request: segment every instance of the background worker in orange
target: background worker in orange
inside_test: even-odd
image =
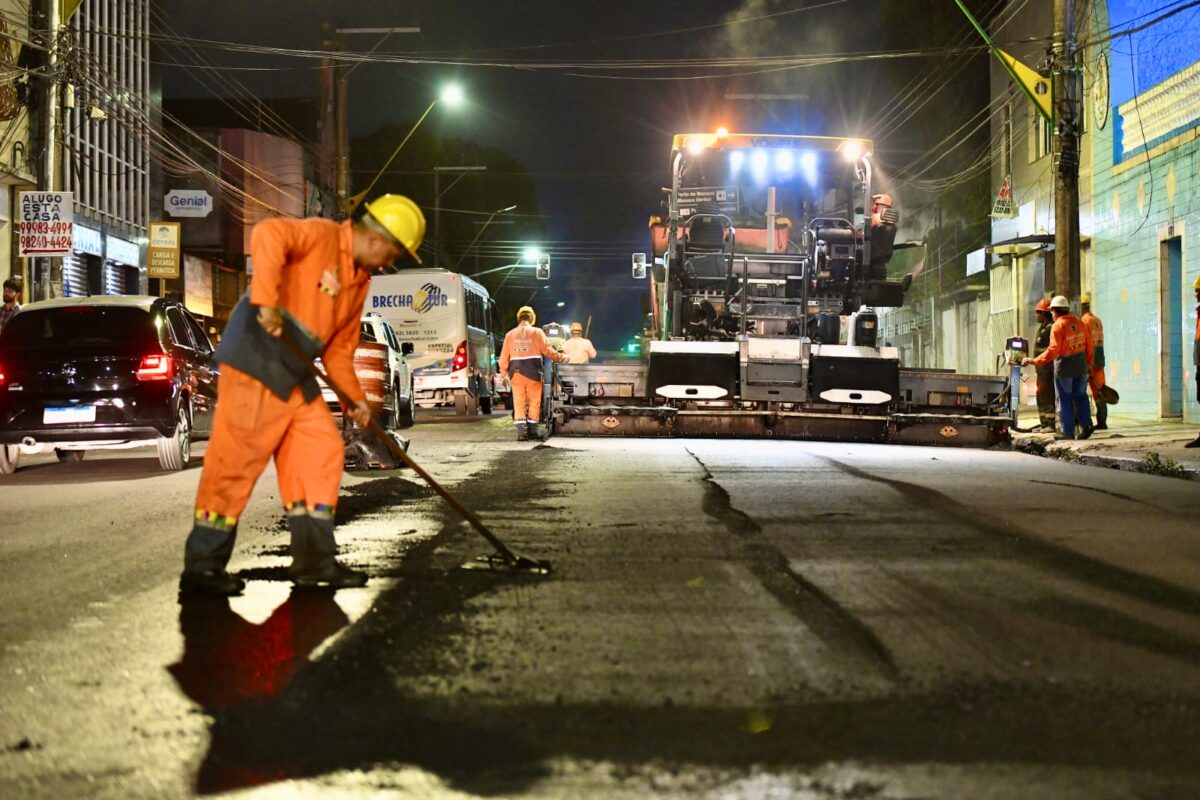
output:
[[[522,306],[517,313],[518,325],[506,334],[499,359],[499,367],[512,388],[512,401],[518,441],[541,438],[538,427],[541,412],[542,394],[543,358],[549,358],[557,363],[570,363],[568,357],[551,348],[545,333],[535,326],[536,314],[530,306]]]
[[[1034,430],[1035,432],[1052,433],[1056,431],[1056,417],[1054,365],[1048,364],[1036,369],[1037,404],[1040,424]],[[1033,356],[1037,357],[1049,347],[1053,320],[1048,299],[1044,298],[1035,305],[1035,315],[1039,326],[1035,334]]]
[[[1056,434],[1055,439],[1074,439],[1077,419],[1082,427],[1079,438],[1087,439],[1093,431],[1087,394],[1087,383],[1093,357],[1093,345],[1087,326],[1078,318],[1070,314],[1069,303],[1065,296],[1059,295],[1050,300],[1050,308],[1055,318],[1049,348],[1035,359],[1024,358],[1022,364],[1040,367],[1053,362],[1059,407],[1059,420],[1063,432]]]
[[[572,322],[570,326],[570,338],[563,345],[563,351],[569,358],[571,364],[580,365],[589,363],[590,359],[595,358],[597,353],[591,341],[583,336],[583,325],[579,322]]]
[[[1085,294],[1080,297],[1081,309],[1081,320],[1088,328],[1092,338],[1094,355],[1091,369],[1089,373],[1089,385],[1096,407],[1096,419],[1095,430],[1107,430],[1107,404],[1102,395],[1101,390],[1105,385],[1104,370],[1105,366],[1103,325],[1100,319],[1091,311],[1090,296]]]
[[[254,272],[249,294],[235,307],[215,356],[221,367],[214,424],[197,493],[194,524],[185,546],[185,561],[180,590],[223,595],[240,594],[245,582],[225,570],[235,542],[238,519],[270,457],[275,457],[281,498],[288,515],[293,562],[288,572],[297,586],[363,586],[368,576],[336,563],[334,514],[344,463],[344,444],[305,360],[298,359],[280,339],[285,336],[310,359],[320,356],[332,380],[349,393],[353,405],[345,413],[362,427],[369,423],[371,411],[354,373],[353,354],[360,341],[360,319],[372,272],[387,268],[406,253],[415,258],[426,224],[420,209],[408,198],[387,194],[368,204],[360,221],[339,223],[324,219],[271,219],[254,226],[251,244]]]

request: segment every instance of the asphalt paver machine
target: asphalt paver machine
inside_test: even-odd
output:
[[[887,195],[874,192],[870,141],[852,138],[724,133],[677,134],[673,139],[667,216],[650,217],[654,264],[647,274],[651,311],[642,362],[561,367],[559,372],[566,390],[557,396],[553,409],[555,431],[565,435],[761,437],[986,446],[1007,440],[1010,423],[1007,377],[904,369],[898,351],[880,340],[876,308],[901,306],[911,278],[888,279],[899,217]]]

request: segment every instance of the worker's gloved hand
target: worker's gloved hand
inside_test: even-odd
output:
[[[1020,362],[1021,366],[1030,366],[1033,362],[1031,358],[1025,357],[1027,358],[1022,358]]]
[[[280,337],[283,332],[283,320],[282,316],[277,308],[268,306],[260,306],[258,312],[258,322],[268,334],[274,337]]]
[[[366,400],[358,400],[353,409],[349,410],[348,415],[353,422],[361,428],[367,428],[371,420],[372,415],[370,407]]]

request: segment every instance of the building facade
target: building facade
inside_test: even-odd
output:
[[[1086,51],[1084,65],[1091,130],[1094,207],[1091,223],[1096,269],[1086,287],[1093,291],[1093,307],[1105,322],[1108,379],[1121,393],[1121,414],[1149,419],[1177,419],[1200,423],[1191,355],[1197,312],[1191,283],[1200,273],[1200,262],[1190,251],[1200,236],[1200,52],[1200,22],[1192,12],[1180,13],[1140,31],[1134,30],[1147,21],[1145,4],[1131,0],[1096,2],[1089,34],[1098,44]]]
[[[61,134],[61,188],[75,195],[74,254],[62,258],[61,281],[52,281],[51,292],[69,296],[96,294],[135,294],[147,292],[146,247],[151,185],[151,147],[161,128],[151,90],[149,46],[150,0],[83,0],[63,28],[59,58],[62,81]]]
[[[23,283],[23,302],[31,299],[29,277],[22,259],[18,258],[14,232],[17,226],[13,211],[17,206],[19,192],[36,189],[36,170],[29,98],[29,79],[20,65],[22,58],[22,41],[29,37],[29,3],[16,0],[0,0],[0,115],[0,228],[6,246],[0,248],[0,279],[19,278]]]

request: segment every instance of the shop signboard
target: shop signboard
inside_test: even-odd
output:
[[[147,278],[174,279],[180,277],[180,223],[172,222],[150,222],[149,227],[148,265]]]

